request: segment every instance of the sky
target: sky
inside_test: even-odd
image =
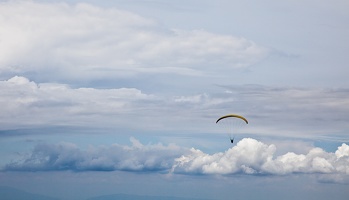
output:
[[[347,55],[349,51],[349,3],[345,0],[264,1],[206,0],[117,0],[113,1],[95,0],[49,0],[15,1],[1,0],[0,8],[0,186],[64,200],[81,200],[106,195],[127,194],[223,200],[232,199],[346,199],[349,194],[349,59]],[[239,114],[247,118],[249,122],[235,131],[232,145],[226,130],[215,123],[219,117],[231,113]]]

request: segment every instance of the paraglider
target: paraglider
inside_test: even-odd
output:
[[[248,120],[244,117],[236,114],[227,114],[229,115],[225,115],[217,119],[216,124],[219,123],[225,124],[223,125],[227,127],[227,128],[230,133],[230,142],[233,143],[234,141],[234,137],[232,137],[233,132],[240,126],[244,124],[248,124]]]

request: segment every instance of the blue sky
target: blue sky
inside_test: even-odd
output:
[[[256,1],[139,0],[135,1],[42,1],[0,1],[0,8],[0,148],[0,186],[8,186],[30,192],[65,199],[84,199],[96,196],[120,193],[144,195],[187,197],[191,198],[230,199],[233,193],[238,199],[345,199],[349,194],[349,126],[347,120],[349,116],[349,59],[347,55],[349,51],[349,18],[347,1]],[[225,130],[215,124],[216,118],[229,113],[241,114],[250,121],[236,133],[234,145],[230,144]]]

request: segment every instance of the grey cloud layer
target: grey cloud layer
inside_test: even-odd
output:
[[[51,125],[86,125],[93,122],[98,126],[102,122],[101,118],[107,119],[112,115],[119,115],[126,112],[130,109],[130,105],[135,105],[139,102],[145,101],[152,99],[155,101],[151,95],[147,95],[136,89],[132,88],[125,88],[102,90],[104,89],[82,88],[75,89],[63,84],[36,84],[23,77],[16,76],[6,81],[0,82],[0,86],[2,95],[0,99],[1,104],[4,105],[1,109],[1,117],[3,127],[19,127],[23,125],[40,125],[44,124]],[[10,115],[11,118],[5,117]],[[113,120],[118,118],[116,116]]]
[[[212,125],[217,116],[232,112],[246,115],[252,123],[248,131],[254,133],[289,134],[305,135],[305,132],[327,134],[345,134],[342,130],[348,130],[349,97],[349,88],[325,89],[274,87],[252,85],[225,86],[220,88],[226,92],[204,93],[188,95],[177,94],[172,96],[148,94],[138,88],[116,88],[112,89],[80,88],[58,83],[73,83],[83,79],[89,82],[111,79],[118,82],[118,76],[128,76],[137,73],[165,73],[171,77],[175,74],[186,75],[201,75],[205,73],[215,76],[215,72],[224,74],[227,68],[248,66],[261,60],[268,54],[268,50],[247,39],[212,33],[202,30],[173,30],[162,26],[153,20],[122,10],[103,8],[87,4],[39,3],[24,1],[9,1],[0,4],[0,33],[2,38],[0,48],[0,82],[1,92],[0,124],[3,129],[19,128],[23,126],[48,125],[93,125],[101,127],[110,126],[135,126],[129,119],[138,120],[137,128],[185,129],[218,130]],[[165,86],[153,87],[156,81],[148,85],[144,81],[149,77],[145,77],[140,81],[133,79],[129,82],[146,85],[164,91]],[[180,78],[175,80],[177,85],[176,91],[186,88],[191,79],[182,82]],[[162,80],[161,84],[167,82],[167,76],[156,76]],[[162,118],[165,113],[173,114],[166,119]],[[194,80],[205,82],[204,78]],[[212,82],[220,82],[217,77]]]
[[[142,17],[130,12],[114,9],[106,9],[87,4],[68,5],[63,3],[57,4],[44,4],[21,1],[14,1],[0,4],[0,31],[2,39],[0,49],[0,68],[2,74],[22,75],[36,73],[44,73],[55,80],[78,79],[95,79],[108,77],[123,76],[136,73],[157,73],[162,72],[192,75],[207,70],[214,70],[218,67],[234,68],[247,66],[256,62],[266,56],[268,50],[246,39],[227,35],[220,35],[200,30],[189,31],[179,30],[169,30],[148,19]]]
[[[222,88],[226,89],[226,94],[222,95],[220,99],[235,98],[231,103],[231,108],[237,112],[243,113],[247,113],[252,120],[253,126],[257,126],[262,125],[271,128],[269,131],[276,133],[292,131],[294,133],[298,132],[299,136],[306,133],[315,134],[324,134],[328,133],[337,134],[346,134],[341,131],[348,129],[348,126],[345,120],[348,116],[349,101],[348,100],[349,93],[348,88],[335,88],[331,89],[323,88],[308,88],[286,87],[274,87],[255,85],[246,85],[242,86],[225,86]],[[229,109],[227,102],[222,105]]]
[[[220,93],[209,93],[181,96],[172,96],[147,94],[136,88],[99,89],[93,88],[72,88],[65,84],[36,83],[24,77],[16,76],[8,80],[0,82],[1,94],[0,123],[3,130],[17,128],[25,126],[56,125],[78,126],[111,127],[123,126],[147,130],[155,128],[168,129],[195,130],[200,132],[210,130],[216,132],[217,128],[214,124],[215,119],[219,116],[228,112],[233,112],[242,114],[249,118],[250,125],[246,127],[248,132],[261,134],[292,135],[308,137],[327,135],[339,135],[349,128],[345,119],[349,119],[349,94],[348,89],[330,89],[284,88],[249,85],[223,87]],[[135,124],[134,120],[140,122]]]
[[[131,137],[132,146],[126,146],[115,144],[111,146],[104,146],[94,147],[92,146],[86,150],[79,149],[76,145],[71,143],[49,144],[38,144],[28,158],[24,158],[20,161],[12,163],[6,166],[5,170],[34,171],[70,170],[77,171],[112,171],[116,170],[129,171],[159,171],[168,169],[172,166],[173,158],[178,156],[184,152],[184,149],[174,145],[165,146],[161,144],[151,145],[144,145],[135,139]]]
[[[131,138],[132,145],[128,146],[116,144],[109,146],[90,147],[87,149],[81,149],[74,144],[69,143],[51,144],[40,144],[35,147],[33,151],[28,154],[17,161],[7,164],[3,170],[8,171],[43,171],[62,170],[85,171],[112,171],[116,170],[129,171],[162,171],[168,173],[225,175],[231,174],[274,175],[283,175],[296,173],[317,174],[327,175],[327,180],[333,175],[332,181],[338,180],[337,182],[349,181],[349,146],[343,143],[335,153],[327,152],[320,148],[313,148],[306,154],[298,154],[291,152],[275,157],[276,146],[272,144],[268,145],[254,139],[249,138],[245,138],[238,142],[237,145],[224,152],[215,153],[211,155],[194,148],[190,149],[172,145],[153,144],[143,145],[138,140]],[[337,179],[340,174],[341,179]]]

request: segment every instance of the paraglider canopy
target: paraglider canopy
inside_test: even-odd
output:
[[[245,121],[246,123],[247,124],[248,124],[248,120],[242,116],[234,114],[229,114],[224,116],[223,116],[218,119],[217,119],[216,123],[217,123],[221,120],[223,119],[232,117],[239,118]]]

